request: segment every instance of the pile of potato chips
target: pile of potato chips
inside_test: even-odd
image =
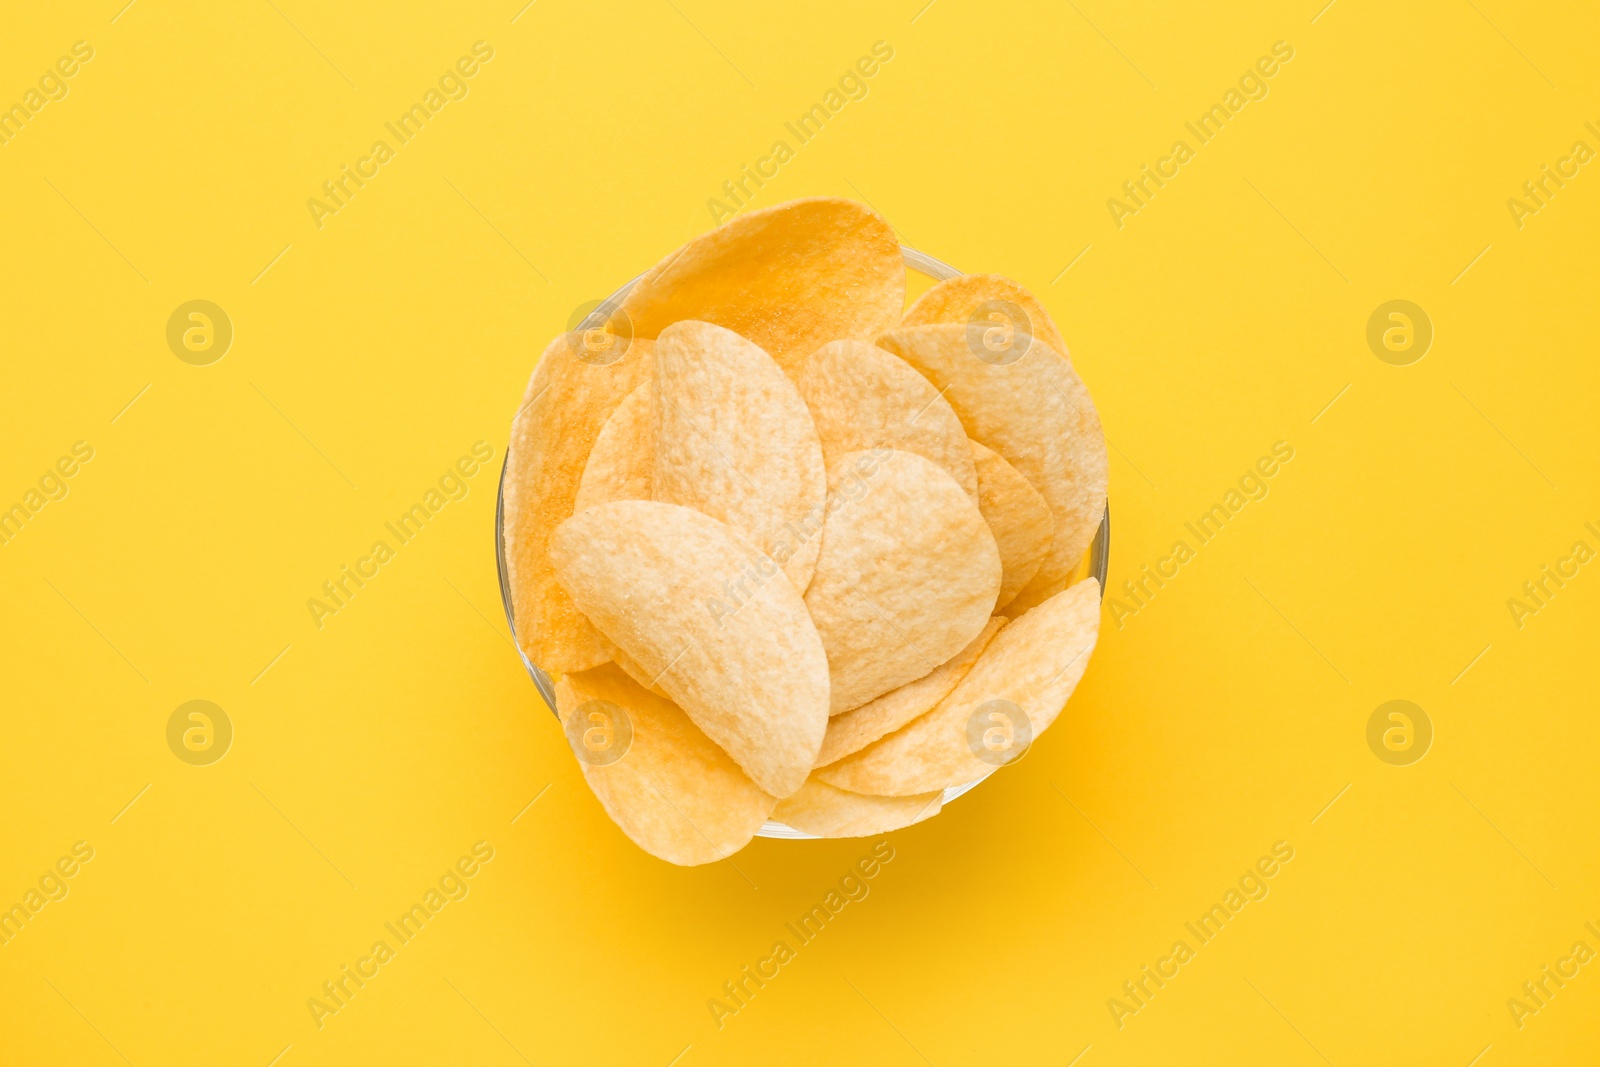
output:
[[[1106,505],[1107,458],[1097,413],[1047,312],[1027,290],[995,274],[942,281],[905,309],[906,275],[898,240],[884,219],[853,201],[814,197],[747,214],[691,242],[644,275],[597,327],[556,337],[537,364],[514,424],[503,490],[503,550],[517,637],[527,659],[553,675],[561,723],[594,793],[625,833],[649,853],[678,864],[710,863],[742,848],[770,817],[814,836],[859,836],[912,824],[939,811],[945,789],[973,782],[1015,758],[1055,719],[1084,671],[1098,634],[1099,586],[1081,567]]]

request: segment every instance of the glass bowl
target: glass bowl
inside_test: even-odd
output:
[[[516,626],[505,552],[503,523],[504,479],[510,461],[508,448],[499,478],[495,516],[495,538],[499,583],[506,620],[519,656],[547,706],[559,720],[552,680],[543,669],[529,660],[516,639]],[[1087,555],[1078,568],[1078,577],[1096,577],[1103,598],[1109,561],[1110,517],[1108,504]],[[960,276],[962,272],[926,254],[902,245],[902,258],[908,268],[938,281]],[[594,308],[574,329],[598,328],[603,326],[641,275],[626,283]],[[789,839],[817,839],[812,835],[792,828],[780,822],[769,819],[757,833],[758,837]],[[981,779],[944,789],[943,803],[947,804],[979,784]]]

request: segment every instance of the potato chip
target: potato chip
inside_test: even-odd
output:
[[[1008,620],[1002,617],[994,617],[974,639],[954,657],[920,678],[899,687],[856,708],[831,717],[816,764],[820,767],[832,763],[863,748],[935,707],[967,673],[993,637]]]
[[[964,428],[950,406],[929,381],[898,357],[866,341],[833,341],[785,368],[811,413],[827,465],[846,452],[885,447],[916,453],[942,467],[976,500],[977,479]]]
[[[651,499],[651,481],[653,461],[652,412],[652,387],[646,380],[630,392],[603,425],[589,455],[575,498],[574,513],[598,504],[625,499]]]
[[[730,526],[690,508],[665,503],[633,500],[596,505],[562,522],[551,539],[550,554],[557,578],[585,614],[770,796],[785,797],[799,788],[815,762],[828,717],[829,668],[820,637],[801,598],[776,564]]]
[[[989,448],[976,441],[968,441],[978,475],[978,504],[995,537],[1002,561],[1002,582],[996,608],[1004,608],[1034,578],[1053,539],[1054,521],[1045,499],[1017,470]]]
[[[800,831],[824,838],[857,837],[873,835],[915,824],[938,813],[942,805],[942,791],[903,797],[868,796],[839,789],[812,778],[798,792],[780,801],[771,814],[774,819]]]
[[[975,504],[945,470],[914,453],[882,449],[843,454],[831,468],[826,520],[816,574],[804,598],[827,653],[831,685],[830,710],[834,714],[845,712],[926,674],[962,650],[987,624],[999,589],[1001,566],[994,538]]]
[[[723,750],[710,741],[677,706],[640,688],[611,663],[598,668],[560,678],[555,687],[559,713],[578,758],[583,775],[606,812],[631,840],[651,854],[678,865],[698,865],[724,858],[743,847],[767,819],[777,800],[761,791]]]
[[[1031,292],[1007,277],[997,274],[960,275],[938,283],[916,300],[901,319],[901,326],[909,326],[945,323],[966,325],[971,324],[1009,328],[1038,339],[1060,354],[1068,354],[1067,346],[1046,309]]]
[[[613,409],[653,370],[653,342],[639,340],[598,349],[589,335],[568,332],[552,341],[537,364],[514,422],[503,489],[504,550],[519,643],[530,661],[548,671],[562,673],[590,668],[606,661],[595,631],[554,578],[547,554],[553,529],[572,513],[578,486],[593,443]]]
[[[602,633],[600,637],[601,644],[613,663],[641,687],[655,695],[665,699],[670,699],[667,693],[661,689],[656,680],[641,667],[623,650]]]
[[[1035,340],[1025,346],[1019,339],[1009,353],[998,356],[970,339],[966,326],[939,323],[891,330],[879,339],[879,344],[904,358],[942,390],[971,436],[995,451],[1032,484],[1050,507],[1055,526],[1051,546],[1033,579],[1017,598],[1024,604],[1037,603],[1065,583],[1090,545],[1105,509],[1108,467],[1105,441],[1092,399],[1067,358]]]
[[[803,356],[828,341],[841,338],[869,338],[897,323],[904,305],[905,271],[895,231],[881,218],[865,206],[844,199],[822,197],[797,200],[744,214],[689,242],[646,273],[628,293],[622,305],[638,337],[655,338],[672,323],[691,319],[719,324],[745,337],[781,362]]]
[[[963,276],[935,284],[906,309],[906,271],[895,233],[872,209],[837,198],[810,198],[744,214],[683,246],[630,285],[604,327],[561,336],[545,350],[515,421],[502,485],[504,582],[525,657],[553,675],[563,729],[605,811],[643,848],[676,864],[711,863],[742,847],[769,817],[824,838],[879,834],[935,815],[949,786],[971,785],[1017,757],[1055,720],[1083,673],[1098,634],[1099,584],[1082,576],[1106,500],[1106,447],[1096,410],[1043,303],[1002,275]]]
[[[656,345],[653,494],[657,501],[690,506],[738,529],[762,551],[777,560],[796,589],[803,592],[810,581],[818,552],[827,484],[821,448],[812,419],[795,386],[762,349],[724,327],[687,320],[666,328]]]
[[[871,746],[815,772],[817,778],[838,788],[875,795],[907,796],[971,782],[1017,758],[1054,721],[1085,670],[1097,638],[1100,607],[1098,583],[1090,577],[1051,598],[1002,628],[954,690],[933,710]]]

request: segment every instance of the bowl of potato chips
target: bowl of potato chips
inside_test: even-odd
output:
[[[1095,407],[1042,303],[1001,275],[967,275],[899,243],[888,223],[863,204],[820,196],[741,215],[687,244],[601,302],[544,349],[515,416],[497,503],[497,557],[505,612],[522,659],[607,814],[646,852],[684,866],[726,858],[754,838],[867,836],[920,822],[1024,752],[1063,710],[1094,649],[1109,550],[1106,449]],[[907,269],[937,282],[907,307]]]

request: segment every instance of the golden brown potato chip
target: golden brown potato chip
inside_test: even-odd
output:
[[[577,490],[591,447],[611,412],[651,372],[653,343],[638,340],[601,350],[585,344],[585,334],[567,333],[552,341],[536,366],[513,426],[503,490],[504,548],[519,643],[530,660],[547,671],[562,673],[590,668],[606,661],[595,631],[554,578],[548,558],[549,541],[555,526],[572,514]]]
[[[1106,447],[1095,405],[1068,359],[1035,339],[997,357],[960,325],[939,324],[900,328],[883,335],[878,343],[904,358],[942,390],[971,436],[995,451],[1029,481],[1049,505],[1055,525],[1051,547],[1031,582],[1018,596],[1019,603],[1035,604],[1065,583],[1091,543],[1105,507],[1108,469]]]
[[[965,677],[935,709],[873,745],[815,772],[816,777],[838,788],[875,795],[906,796],[968,783],[1019,757],[1055,719],[1084,672],[1097,638],[1100,607],[1098,582],[1091,578],[1056,595],[1007,625],[994,638]]]
[[[827,483],[821,448],[812,419],[794,385],[763,350],[732,331],[706,322],[682,321],[665,329],[655,350],[653,498],[658,501],[689,506],[737,528],[761,550],[778,561],[797,590],[806,590],[816,561]]]
[[[835,788],[813,778],[794,794],[780,801],[772,813],[772,818],[800,831],[824,838],[855,837],[874,835],[914,824],[938,813],[942,805],[942,791],[903,797],[869,796]]]
[[[1031,292],[1010,279],[998,274],[960,275],[938,283],[918,298],[902,317],[901,326],[910,326],[943,323],[1012,329],[1037,338],[1062,355],[1068,355],[1067,346],[1046,309]]]
[[[672,323],[691,319],[719,324],[748,339],[781,362],[802,356],[828,341],[848,337],[869,338],[897,323],[904,305],[905,270],[893,228],[868,208],[849,200],[821,197],[797,200],[742,215],[689,242],[645,274],[628,293],[622,305],[637,337],[655,338]]]
[[[947,471],[976,500],[976,475],[964,428],[949,405],[928,380],[898,357],[864,340],[833,341],[785,368],[811,412],[827,465],[845,453],[881,447],[894,448],[923,456]]]
[[[611,660],[639,686],[664,699],[671,699],[668,695],[646,671],[641,667],[623,650],[602,633],[600,637],[601,644]]]
[[[647,380],[632,390],[606,421],[595,440],[580,481],[574,504],[574,513],[599,504],[621,499],[651,499],[651,477],[653,462],[652,411],[652,386]]]
[[[1002,617],[994,617],[974,639],[954,657],[920,678],[899,687],[856,708],[831,718],[816,762],[819,767],[832,763],[863,748],[935,707],[966,674],[993,637],[1008,620]]]
[[[1034,578],[1053,539],[1054,521],[1045,499],[1019,472],[997,454],[977,441],[968,441],[977,470],[979,508],[995,537],[1002,561],[1002,582],[996,608],[1004,608]]]
[[[827,721],[829,683],[826,653],[804,603],[776,564],[731,527],[690,508],[637,499],[597,505],[569,518],[557,528],[549,549],[556,576],[583,612],[767,793],[780,798],[797,791],[815,762]]]
[[[698,865],[724,858],[743,847],[767,819],[777,800],[761,791],[720,747],[711,742],[677,706],[640,688],[613,664],[563,677],[555,685],[559,715],[588,784],[612,820],[643,850],[677,865]]]
[[[994,538],[974,502],[944,470],[920,456],[894,449],[844,453],[831,468],[826,520],[815,577],[804,598],[827,653],[831,685],[830,712],[842,713],[926,674],[962,650],[987,624],[999,589],[1001,566]]]

